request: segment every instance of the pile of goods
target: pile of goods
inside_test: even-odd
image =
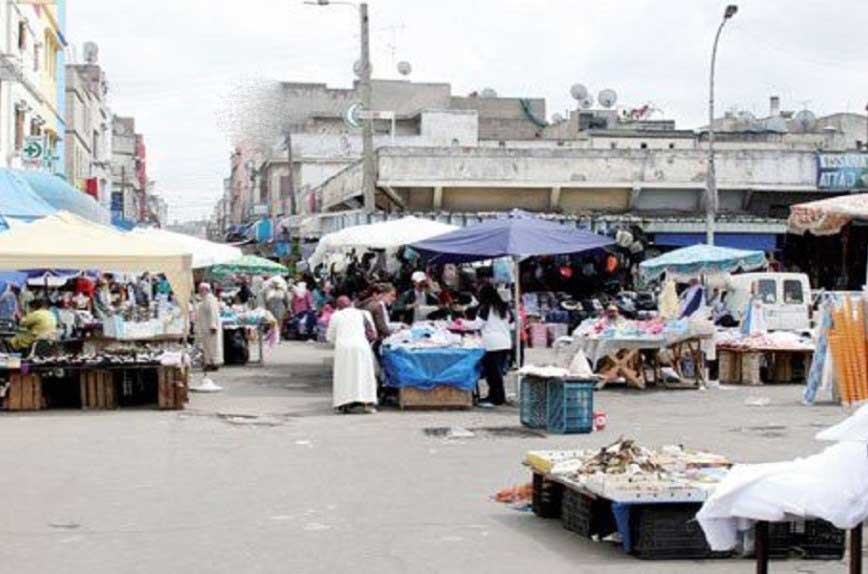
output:
[[[737,329],[722,329],[717,332],[716,341],[719,349],[743,350],[757,349],[780,350],[798,350],[811,351],[815,349],[815,344],[810,334],[790,331],[776,331],[762,334],[744,335]]]
[[[36,356],[26,361],[32,366],[88,367],[113,367],[137,365],[164,366],[184,366],[190,363],[189,354],[183,349],[169,349],[164,347],[147,345],[125,346],[120,345],[107,348],[99,352],[61,353],[45,356]]]
[[[384,346],[392,348],[418,349],[435,348],[481,348],[481,339],[475,335],[463,335],[453,332],[450,328],[450,324],[443,321],[425,322],[416,323],[410,328],[401,330],[387,338],[384,342]]]
[[[701,451],[689,450],[677,445],[664,446],[658,449],[651,449],[638,445],[634,440],[622,438],[607,446],[597,450],[559,451],[533,451],[527,454],[526,463],[537,472],[583,488],[600,496],[614,500],[651,500],[659,498],[676,496],[685,500],[703,500],[714,486],[722,479],[731,464],[725,457]]]

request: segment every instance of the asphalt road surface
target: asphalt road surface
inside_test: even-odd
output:
[[[401,412],[386,409],[375,415],[337,416],[331,410],[329,351],[319,345],[284,343],[271,354],[267,367],[225,368],[214,379],[226,389],[218,394],[193,396],[186,412],[131,410],[104,412],[55,411],[0,415],[0,493],[0,572],[13,574],[252,573],[516,573],[634,572],[639,573],[754,572],[750,560],[644,562],[626,555],[612,544],[589,542],[561,528],[558,520],[544,520],[489,499],[499,489],[529,481],[529,473],[520,463],[529,449],[601,446],[620,437],[635,437],[648,446],[675,443],[712,450],[744,462],[772,461],[812,453],[823,448],[812,435],[845,416],[839,406],[802,407],[799,386],[735,387],[702,391],[643,391],[607,389],[596,395],[597,408],[609,413],[606,431],[580,436],[520,436],[516,408],[459,412]],[[772,572],[844,573],[847,563],[792,560],[772,563]],[[429,429],[459,427],[475,433],[471,438],[446,438]],[[747,406],[747,399],[768,397],[769,406]]]

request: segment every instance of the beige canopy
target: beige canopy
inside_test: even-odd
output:
[[[829,235],[838,233],[846,225],[854,220],[868,220],[868,192],[863,194],[845,195],[791,206],[791,212],[788,223],[790,232],[800,234],[807,232],[817,235]]]
[[[96,224],[68,212],[60,212],[27,224],[16,224],[7,231],[0,234],[0,269],[7,270],[47,268],[86,270],[94,269],[103,271],[163,273],[171,284],[178,302],[184,310],[188,309],[193,286],[191,268],[192,254],[184,248],[149,240],[136,234],[126,233],[107,226]]]

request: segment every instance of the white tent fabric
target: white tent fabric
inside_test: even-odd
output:
[[[237,247],[222,243],[213,242],[189,235],[156,228],[136,228],[129,233],[151,241],[161,243],[173,248],[178,248],[192,255],[192,269],[205,268],[237,260],[243,256],[243,252]]]
[[[320,240],[315,251],[308,260],[311,268],[322,263],[328,254],[353,249],[394,249],[456,230],[457,226],[412,216],[408,216],[401,219],[351,227],[323,236]]]
[[[70,269],[94,269],[123,272],[142,272],[146,271],[165,274],[171,285],[178,301],[183,309],[188,310],[193,284],[191,269],[191,255],[187,249],[154,242],[136,235],[91,222],[68,212],[59,212],[28,224],[16,225],[0,235],[0,269],[13,270],[39,268]]]

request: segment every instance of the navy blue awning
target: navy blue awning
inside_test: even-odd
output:
[[[715,245],[724,247],[747,250],[772,251],[777,250],[777,235],[769,233],[715,233]],[[655,245],[682,247],[706,243],[706,237],[705,233],[656,233],[655,238]]]

